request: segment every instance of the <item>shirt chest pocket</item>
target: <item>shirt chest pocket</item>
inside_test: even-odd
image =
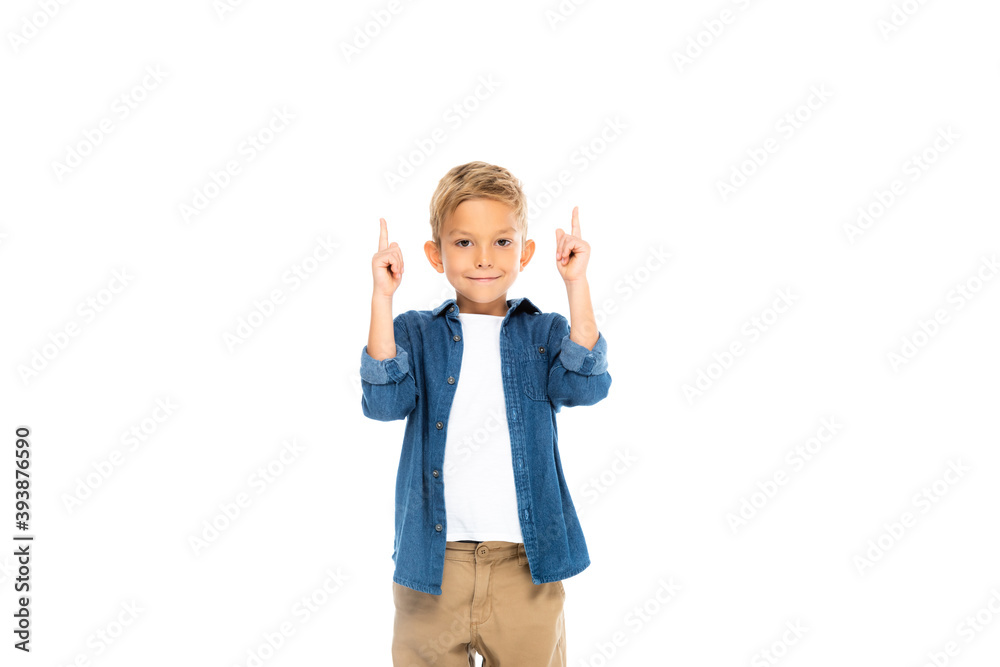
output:
[[[549,364],[549,349],[542,343],[537,343],[523,350],[519,356],[519,373],[522,387],[525,394],[529,399],[540,401],[548,401],[547,387]]]

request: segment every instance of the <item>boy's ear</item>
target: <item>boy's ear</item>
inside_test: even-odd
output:
[[[440,249],[432,240],[427,240],[424,245],[424,251],[431,265],[439,274],[444,272]]]
[[[520,260],[520,268],[523,269],[530,261],[535,251],[535,244],[533,240],[529,239],[524,242]]]

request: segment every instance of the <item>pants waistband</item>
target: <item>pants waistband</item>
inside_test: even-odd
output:
[[[446,558],[474,562],[497,561],[518,557],[518,564],[527,564],[527,559],[524,544],[505,541],[464,542],[454,541],[446,541]]]

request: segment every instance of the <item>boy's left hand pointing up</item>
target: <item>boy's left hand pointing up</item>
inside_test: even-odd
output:
[[[569,282],[585,278],[585,273],[590,254],[590,245],[581,238],[578,210],[578,206],[573,208],[571,227],[571,233],[567,234],[560,228],[556,228],[556,261],[557,267],[564,281]]]

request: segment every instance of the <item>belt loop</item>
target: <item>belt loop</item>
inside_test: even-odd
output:
[[[518,547],[518,565],[524,565],[528,562],[527,559],[524,544],[519,542]]]

